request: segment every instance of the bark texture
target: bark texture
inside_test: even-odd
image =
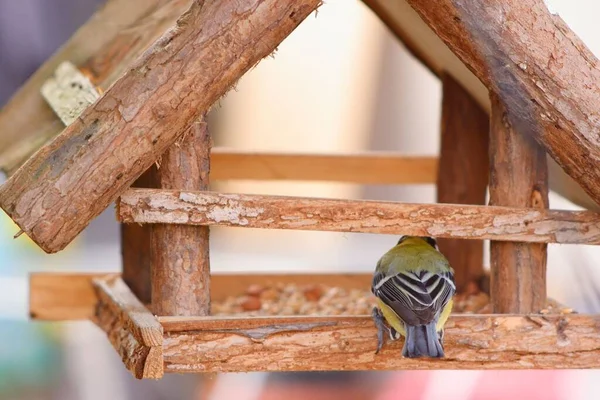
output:
[[[167,224],[157,224],[152,226],[152,310],[157,315],[209,315],[210,311],[209,227],[205,227]],[[160,159],[160,167],[156,172],[158,185],[165,189],[198,190],[209,190],[209,180],[211,140],[205,119],[194,124],[181,142],[171,147]]]
[[[600,120],[600,71],[597,67],[598,61],[560,17],[551,14],[543,0],[508,1],[504,0],[407,0],[427,24],[490,90],[498,95],[505,107],[508,119],[513,128],[521,134],[536,139],[552,157],[590,196],[595,202],[600,204],[600,149],[598,120]]]
[[[64,129],[64,125],[42,97],[40,90],[46,80],[50,78],[62,62],[69,61],[82,69],[92,82],[102,90],[107,90],[115,80],[126,71],[130,63],[141,55],[143,51],[170,27],[183,12],[189,8],[191,0],[108,0],[64,45],[39,68],[0,111],[0,170],[10,175],[36,151]]]
[[[183,373],[216,372],[277,371],[387,370],[438,369],[531,369],[600,368],[600,320],[598,316],[581,315],[549,316],[536,315],[526,316],[452,315],[447,323],[444,340],[445,359],[408,359],[399,356],[404,341],[388,342],[379,354],[374,354],[377,344],[376,331],[371,317],[295,317],[239,319],[234,318],[202,319],[161,318],[165,333],[164,352],[166,372]]]
[[[93,281],[98,299],[95,317],[97,325],[106,332],[109,340],[122,359],[126,367],[137,379],[148,378],[158,379],[162,377],[164,372],[163,365],[163,328],[156,318],[143,306],[131,292],[125,283],[118,277],[106,279],[98,279]]]
[[[490,205],[531,208],[544,210],[548,208],[548,174],[545,152],[532,138],[522,135],[512,128],[500,100],[496,96],[492,96],[492,109],[490,139]],[[491,278],[491,293],[494,313],[535,313],[543,309],[546,301],[546,277],[547,243],[512,243],[491,241],[490,246]]]
[[[45,251],[51,253],[63,249],[103,210],[140,176],[157,159],[248,70],[269,54],[298,26],[300,22],[320,5],[320,0],[247,0],[235,2],[196,1],[171,29],[152,45],[105,93],[59,136],[29,159],[0,189],[0,205],[25,233]]]
[[[356,200],[342,200],[262,195],[249,195],[140,189],[132,189],[120,197],[118,216],[125,223],[160,223],[227,226],[255,228],[375,233],[399,235],[404,234],[450,238],[549,243],[600,244],[600,215],[589,211],[570,211],[449,204],[418,204]]]
[[[441,132],[441,144],[437,183],[437,203],[447,203],[477,205],[485,205],[488,180],[488,167],[489,119],[487,114],[462,86],[449,75],[444,75],[442,79],[443,86]],[[463,291],[470,282],[478,282],[483,275],[483,241],[440,238],[438,242],[440,251],[446,256],[455,271],[455,279],[458,291]]]

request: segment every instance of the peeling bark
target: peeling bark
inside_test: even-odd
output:
[[[342,200],[278,196],[225,194],[210,192],[194,192],[141,189],[133,189],[120,196],[118,216],[125,223],[161,223],[230,226],[254,228],[376,233],[397,235],[406,234],[451,238],[549,243],[600,244],[600,215],[587,211],[567,211],[450,204],[417,204],[355,200]]]

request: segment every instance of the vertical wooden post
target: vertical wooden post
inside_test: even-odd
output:
[[[152,225],[126,224],[120,223],[121,239],[122,267],[122,278],[136,296],[142,303],[147,304],[151,303],[151,255],[150,251],[151,247],[151,235]],[[131,187],[148,188],[156,188],[155,177],[155,166],[151,166]]]
[[[437,183],[437,199],[438,203],[477,204],[484,205],[486,201],[486,191],[488,183],[488,158],[489,118],[487,114],[463,87],[449,75],[443,75],[442,80],[443,95],[442,100],[441,141]],[[448,259],[455,271],[455,278],[458,291],[463,291],[470,282],[478,281],[483,276],[483,241],[440,238],[438,242],[440,250]]]
[[[157,224],[152,227],[152,309],[155,314],[184,316],[197,315],[209,315],[210,309],[209,227]],[[208,190],[209,178],[211,140],[205,118],[191,126],[182,142],[171,147],[162,157],[156,174],[159,186],[164,189],[201,190]]]
[[[545,151],[532,138],[514,130],[509,122],[503,105],[498,97],[492,93],[491,98],[490,163],[490,205],[536,208],[548,208],[548,177]],[[491,265],[491,295],[494,313],[535,313],[544,308],[546,300],[546,274],[547,244],[534,244],[492,241],[490,257]]]

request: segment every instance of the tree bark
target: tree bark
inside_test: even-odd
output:
[[[485,204],[488,181],[488,167],[489,119],[487,114],[469,94],[450,76],[444,75],[442,79],[443,96],[442,103],[441,148],[438,167],[437,188],[437,203],[481,205]],[[439,248],[449,261],[455,271],[455,279],[458,291],[464,291],[470,282],[478,282],[483,275],[483,242],[474,240],[449,239],[441,238],[438,242]]]
[[[598,141],[598,105],[600,101],[600,71],[597,67],[598,61],[583,43],[559,17],[551,14],[543,0],[508,1],[504,0],[406,0],[423,20],[490,90],[498,95],[505,107],[510,124],[521,134],[535,138],[552,157],[590,196],[596,203],[600,204],[600,169],[596,163],[600,158],[600,145]]]
[[[68,61],[83,69],[93,83],[102,90],[107,90],[115,80],[126,71],[130,63],[134,60],[188,9],[192,0],[108,0],[68,41],[37,70],[0,111],[0,169],[9,176],[37,150],[56,136],[64,129],[64,125],[48,105],[40,93],[40,89],[46,80],[50,78],[63,61]]]
[[[600,368],[600,354],[598,317],[586,315],[534,315],[528,316],[452,315],[446,325],[444,340],[445,359],[411,359],[399,357],[404,340],[386,343],[379,354],[374,354],[377,345],[376,330],[370,317],[295,317],[195,319],[159,318],[165,330],[164,352],[165,371],[173,373],[274,371],[310,371],[449,369],[526,369]]]
[[[490,139],[490,205],[534,208],[542,210],[548,208],[548,178],[545,152],[534,140],[519,133],[511,126],[500,99],[492,95],[492,109]],[[537,313],[543,308],[546,300],[546,275],[547,243],[513,243],[492,241],[490,245],[491,277],[491,294],[494,313]]]
[[[191,226],[167,224],[155,224],[152,231],[152,311],[158,315],[178,315],[182,316],[210,314],[210,274],[209,251],[209,226]],[[209,179],[211,140],[205,118],[192,126],[182,142],[171,147],[160,159],[160,167],[157,171],[157,182],[160,187],[166,189],[195,190],[209,190]]]
[[[99,327],[105,331],[109,340],[122,359],[125,365],[137,379],[148,378],[158,379],[162,377],[164,372],[163,357],[163,327],[159,322],[139,301],[119,277],[113,277],[106,279],[97,279],[93,281],[98,301],[96,307],[95,320]]]
[[[47,253],[61,251],[99,214],[142,174],[162,154],[246,72],[274,50],[306,17],[320,5],[320,0],[245,0],[235,2],[195,1],[174,27],[153,44],[105,93],[59,136],[29,159],[0,189],[0,205],[22,230]]]
[[[375,201],[326,199],[283,196],[229,194],[209,192],[190,192],[144,189],[132,189],[122,196],[118,205],[118,216],[125,223],[159,223],[228,226],[252,228],[376,233],[397,235],[404,234],[450,238],[548,243],[600,244],[600,215],[587,211],[571,211],[447,204],[417,204]]]

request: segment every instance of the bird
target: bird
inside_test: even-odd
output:
[[[378,341],[376,355],[382,349],[386,329],[392,340],[399,339],[400,335],[406,337],[402,352],[402,357],[413,358],[426,357],[442,359],[445,355],[443,346],[444,326],[451,312],[456,288],[453,270],[445,256],[440,252],[435,239],[431,237],[403,235],[396,245],[383,255],[377,263],[373,277],[371,289],[377,300],[377,305],[373,309],[372,314],[377,330]],[[385,319],[389,327],[384,324]]]

